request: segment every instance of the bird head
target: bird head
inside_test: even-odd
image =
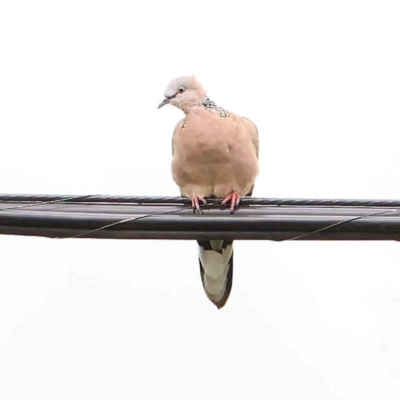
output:
[[[184,77],[179,77],[174,79],[169,83],[164,92],[165,99],[159,104],[158,108],[160,108],[167,104],[170,104],[186,112],[190,107],[197,105],[206,95],[206,93],[200,84],[194,76],[188,76]]]

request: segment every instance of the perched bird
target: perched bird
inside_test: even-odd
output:
[[[194,76],[178,77],[171,81],[164,91],[165,99],[158,105],[159,109],[168,103],[182,110],[186,116],[176,125],[173,136],[172,151],[173,156],[172,167],[173,179],[179,187],[182,195],[190,198],[194,209],[201,213],[200,203],[206,204],[205,197],[215,197],[222,198],[222,204],[228,203],[232,214],[239,204],[241,196],[251,196],[258,172],[258,131],[255,125],[248,119],[234,114],[218,106],[208,97],[206,92]],[[201,276],[204,289],[209,299],[219,308],[224,306],[230,294],[233,274],[233,240],[199,240],[199,259]]]

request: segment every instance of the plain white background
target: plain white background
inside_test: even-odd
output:
[[[173,77],[194,73],[217,104],[252,119],[259,127],[261,146],[260,173],[254,194],[258,197],[400,198],[400,23],[399,3],[395,1],[164,1],[144,2],[122,1],[16,2],[0,1],[0,193],[178,195],[170,174],[172,129],[182,114],[170,106],[157,111],[165,87]],[[40,399],[227,399],[399,399],[400,393],[400,248],[397,242],[308,242],[236,242],[234,287],[228,305],[219,312],[203,295],[198,266],[195,242],[63,240],[1,236],[0,243],[0,394],[1,400]]]

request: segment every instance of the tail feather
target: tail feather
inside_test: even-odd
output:
[[[200,271],[203,287],[208,298],[212,302],[220,309],[225,305],[229,297],[232,288],[233,274],[233,240],[218,240],[197,240],[199,248],[199,257]],[[251,196],[254,188],[253,184],[246,196]]]
[[[233,270],[233,240],[203,240],[198,242],[199,248],[199,260],[201,277],[204,289],[207,296],[218,308],[222,308],[226,303],[229,297],[232,288]]]

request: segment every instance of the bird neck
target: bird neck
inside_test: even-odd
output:
[[[230,113],[226,110],[216,105],[216,103],[206,96],[207,97],[202,98],[202,99],[198,105],[198,106],[202,107],[208,111],[215,113],[216,113],[222,118],[226,118],[230,116]]]
[[[185,97],[184,101],[182,101],[176,104],[176,106],[182,110],[186,115],[188,115],[192,109],[198,107],[202,99],[206,97],[206,92],[203,90],[197,90],[195,91],[188,91],[187,95]]]

